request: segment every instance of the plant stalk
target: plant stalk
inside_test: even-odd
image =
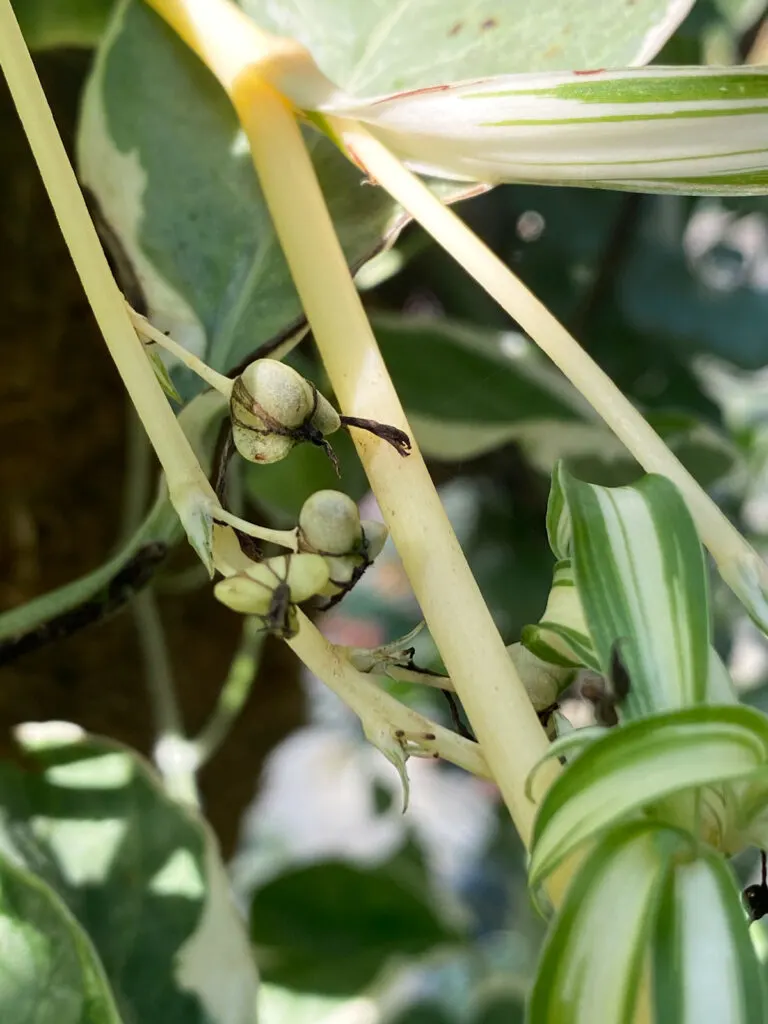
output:
[[[192,490],[202,492],[215,503],[215,496],[157,381],[153,370],[127,314],[123,297],[116,285],[100,243],[9,0],[0,0],[0,63],[63,234],[87,297],[111,354],[166,475],[172,498],[180,497]]]
[[[489,778],[491,774],[482,750],[477,744],[434,722],[402,703],[377,685],[370,676],[357,670],[338,649],[328,641],[305,615],[299,611],[299,633],[287,643],[311,671],[347,704],[359,718],[369,738],[378,733],[381,738],[394,739],[397,731],[407,736],[433,737],[421,742],[426,754],[445,759],[480,777]]]
[[[734,577],[734,566],[744,563],[758,564],[759,556],[606,373],[595,363],[551,312],[479,238],[380,142],[358,123],[329,117],[330,122],[360,166],[407,210],[411,215],[498,303],[540,347],[589,402],[645,470],[665,475],[675,483],[685,498],[703,541],[713,556],[729,585]]]
[[[246,133],[268,207],[339,404],[345,415],[377,419],[409,431],[405,415],[382,359],[337,238],[310,159],[290,105],[264,78],[279,84],[279,52],[272,64],[256,46],[249,57],[243,36],[235,38],[239,21],[225,0],[150,0],[151,4],[204,60],[230,95]],[[354,439],[373,490],[434,639],[463,704],[486,761],[525,843],[529,842],[536,806],[524,792],[526,776],[548,749],[548,741],[467,564],[418,449],[402,460],[388,445],[373,437],[359,436]],[[541,790],[555,775],[557,767],[551,764],[540,780]],[[311,57],[304,55],[304,70],[312,77]],[[299,639],[297,654],[306,656]]]
[[[464,706],[490,768],[524,840],[530,836],[535,806],[524,796],[523,783],[536,758],[546,751],[548,742],[463,555],[418,449],[402,460],[385,444],[373,437],[355,437],[355,443],[383,515],[433,637]],[[283,99],[255,76],[247,74],[235,81],[232,97],[251,145],[253,158],[270,212],[339,404],[346,415],[376,419],[410,431],[345,260],[296,121]]]

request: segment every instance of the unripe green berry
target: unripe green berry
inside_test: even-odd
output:
[[[324,436],[331,434],[338,430],[341,425],[341,419],[339,414],[326,398],[322,394],[318,393],[317,400],[317,408],[311,420],[311,424]]]
[[[299,517],[299,543],[301,548],[331,555],[344,555],[357,550],[362,540],[362,531],[358,509],[354,501],[346,494],[333,490],[321,490],[310,496],[303,505]]]
[[[372,562],[381,552],[387,540],[389,533],[388,528],[382,523],[378,521],[368,520],[361,521],[362,532],[365,540],[365,552],[369,561]]]
[[[237,612],[267,617],[280,602],[280,594],[283,588],[287,588],[286,600],[282,604],[298,604],[315,595],[323,592],[328,583],[329,571],[324,558],[316,553],[278,556],[256,563],[252,563],[241,572],[218,582],[214,588],[216,598]]]
[[[214,595],[222,603],[234,611],[243,614],[250,614],[262,616],[268,613],[273,598],[273,591],[266,589],[257,582],[244,575],[236,575],[219,581],[214,588]]]
[[[290,433],[303,425],[313,411],[314,395],[311,385],[299,374],[286,364],[270,359],[259,359],[250,364],[236,380],[233,387],[230,404],[234,443],[241,455],[252,462],[274,462],[284,458],[297,442]]]
[[[347,554],[339,556],[326,556],[325,560],[329,576],[328,581],[320,593],[324,596],[334,597],[351,589],[351,585],[368,564],[366,558],[360,554]]]

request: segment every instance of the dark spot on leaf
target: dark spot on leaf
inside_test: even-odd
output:
[[[463,22],[458,21],[449,29],[448,36],[451,37],[455,36],[463,29]]]
[[[485,31],[494,28],[498,25],[497,19],[493,18],[486,18],[481,24],[481,30]]]

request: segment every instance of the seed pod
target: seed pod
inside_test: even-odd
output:
[[[354,501],[347,495],[341,492],[332,490],[321,490],[310,496],[303,505],[299,517],[299,545],[301,550],[313,551],[328,555],[344,555],[358,550],[362,540],[362,530],[358,509]]]
[[[235,445],[242,456],[252,462],[274,462],[284,458],[301,438],[292,436],[311,417],[315,402],[313,388],[303,377],[290,367],[276,360],[258,359],[248,366],[234,384],[230,401],[230,411]]]

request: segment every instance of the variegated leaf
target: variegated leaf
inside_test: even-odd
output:
[[[768,718],[748,707],[694,707],[630,722],[591,743],[550,787],[539,809],[534,826],[528,882],[535,888],[578,847],[622,818],[634,814],[672,794],[695,787],[743,778],[768,766]]]
[[[580,597],[574,582],[571,562],[567,559],[556,564],[547,605],[540,623],[524,627],[521,634],[521,641],[526,648],[542,660],[557,665],[568,667],[588,666],[599,671],[599,665],[584,617]]]
[[[561,561],[571,557],[572,535],[570,516],[561,478],[566,473],[561,459],[556,464],[552,471],[551,484],[547,507],[546,526],[550,546],[557,559]]]
[[[545,944],[529,1004],[527,1021],[531,1024],[632,1024],[634,1017],[650,939],[655,922],[657,900],[671,857],[692,844],[684,833],[647,823],[631,823],[616,829],[602,841],[581,866],[570,887]]]
[[[562,472],[560,482],[567,501],[571,521],[574,575],[587,627],[604,673],[609,674],[616,644],[631,679],[631,689],[622,706],[624,718],[706,701],[710,653],[707,587],[703,552],[690,513],[675,486],[667,478],[649,474],[630,487],[606,488],[586,484]]]
[[[651,68],[563,72],[500,76],[433,86],[354,102],[338,95],[320,108],[334,133],[343,134],[343,126],[335,124],[335,116],[360,121],[413,169],[440,177],[495,183],[513,181],[680,193],[762,194],[768,191],[768,69],[756,67],[715,68],[655,66]]]
[[[661,893],[653,942],[653,985],[654,1019],[657,1024],[699,1024],[710,1021],[717,1024],[748,1024],[766,1020],[766,994],[760,966],[750,939],[741,902],[732,874],[721,856],[702,848],[696,860],[675,862]]]

